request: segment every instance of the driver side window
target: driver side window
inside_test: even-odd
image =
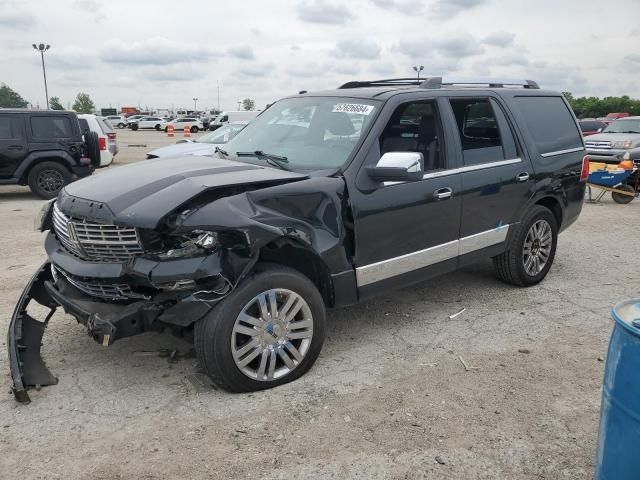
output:
[[[440,121],[435,102],[431,101],[417,101],[403,104],[396,108],[379,139],[379,146],[381,155],[390,152],[419,152],[423,154],[424,160],[424,172],[444,168],[444,160],[441,149]]]

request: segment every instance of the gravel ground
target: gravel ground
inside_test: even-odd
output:
[[[57,312],[44,336],[43,355],[61,383],[31,393],[31,405],[17,405],[10,394],[5,342],[1,344],[0,365],[6,394],[0,397],[0,477],[85,479],[174,478],[284,478],[585,479],[592,475],[604,356],[612,324],[608,312],[614,303],[640,294],[637,278],[640,262],[636,252],[640,200],[623,207],[607,198],[599,205],[586,204],[577,223],[561,235],[555,264],[543,284],[523,290],[496,281],[489,261],[427,283],[384,295],[370,302],[329,313],[327,341],[315,367],[302,379],[277,389],[250,394],[231,394],[203,385],[189,345],[169,335],[149,334],[125,339],[106,349],[94,343],[72,317]],[[0,240],[3,246],[0,266],[0,330],[6,331],[13,306],[32,272],[44,259],[41,234],[33,231],[33,218],[42,203],[22,187],[0,188]],[[116,165],[142,159],[147,150],[171,141],[161,133],[118,131],[121,150]],[[162,350],[177,350],[185,355],[171,363]],[[452,320],[449,316],[463,308],[467,310]]]

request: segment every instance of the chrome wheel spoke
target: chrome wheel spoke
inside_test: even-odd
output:
[[[264,379],[266,374],[267,361],[270,355],[270,351],[266,349],[262,351],[262,354],[259,366],[257,371],[258,379]]]
[[[243,358],[237,362],[237,365],[242,368],[243,367],[247,365],[257,357],[257,356],[261,354],[263,350],[260,346],[256,346],[252,351]]]
[[[257,299],[259,304],[261,319],[265,320],[266,322],[270,317],[270,315],[267,306],[267,297],[265,293],[261,294],[257,297]]]
[[[234,328],[234,332],[249,336],[254,337],[259,333],[258,330],[240,325],[238,325]]]
[[[262,328],[265,323],[262,319],[253,317],[249,315],[244,312],[241,312],[240,317],[239,315],[238,321],[244,323],[257,327]]]
[[[245,354],[253,348],[257,346],[259,343],[259,339],[255,338],[252,339],[252,340],[248,342],[243,346],[235,352],[234,357],[237,359],[239,359]]]
[[[283,349],[278,349],[278,354],[285,364],[291,371],[292,370],[296,367],[293,361],[286,351]]]
[[[267,379],[274,379],[276,362],[276,354],[275,350],[271,350],[270,354],[269,363],[269,367],[267,377]]]
[[[292,306],[289,311],[285,314],[285,316],[284,321],[289,322],[295,317],[302,307],[302,303],[300,298],[299,298],[294,301],[294,302]]]
[[[285,346],[290,353],[297,362],[300,363],[304,357],[303,356],[298,350],[295,346],[293,346],[291,342],[286,342]]]

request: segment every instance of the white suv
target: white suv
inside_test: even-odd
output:
[[[160,117],[149,116],[145,116],[140,118],[136,121],[131,124],[131,130],[145,129],[149,129],[153,128],[159,131],[166,127],[166,120]]]
[[[115,115],[111,116],[106,116],[105,119],[112,127],[122,129],[126,127],[128,122],[126,118],[126,117],[119,115]]]
[[[195,133],[201,130],[205,130],[202,121],[196,118],[190,117],[184,117],[175,119],[164,126],[165,133],[167,130],[169,125],[173,126],[175,131],[183,131],[185,126],[189,127],[190,132]]]
[[[97,133],[98,137],[100,154],[100,163],[99,168],[109,166],[113,161],[115,156],[118,152],[118,147],[116,139],[116,134],[109,123],[102,117],[91,114],[79,114],[78,118],[83,136],[87,130]]]

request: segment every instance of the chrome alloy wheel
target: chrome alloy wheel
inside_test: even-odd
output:
[[[553,240],[552,230],[550,224],[545,219],[539,219],[530,228],[526,235],[523,247],[522,259],[526,273],[530,276],[536,276],[544,269],[549,259],[551,252]]]
[[[231,341],[233,360],[242,373],[256,381],[270,381],[288,375],[302,362],[310,347],[313,334],[313,319],[309,305],[301,296],[290,290],[277,288],[260,293],[245,305],[236,320],[232,330]]]

